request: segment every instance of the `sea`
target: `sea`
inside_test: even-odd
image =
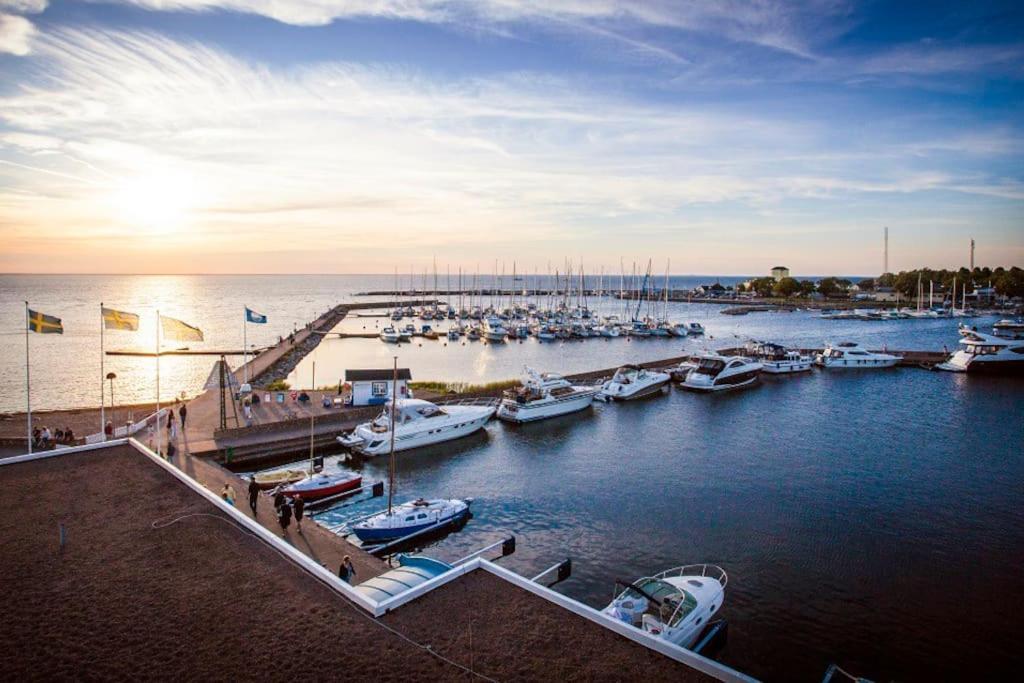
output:
[[[683,564],[710,562],[725,568],[729,578],[721,616],[728,622],[728,641],[717,657],[727,664],[766,681],[818,681],[830,663],[870,680],[1001,680],[1020,677],[1024,615],[1024,382],[1019,378],[979,377],[911,368],[812,372],[790,377],[766,377],[754,388],[718,395],[696,395],[675,389],[642,402],[596,405],[581,413],[523,426],[492,422],[485,431],[460,441],[398,455],[396,497],[473,497],[474,516],[462,530],[426,544],[421,552],[448,562],[513,533],[518,550],[499,563],[528,577],[571,557],[573,574],[555,589],[599,609],[611,599],[615,579],[634,579]],[[100,389],[99,303],[142,316],[138,333],[107,332],[106,349],[154,349],[156,310],[202,328],[206,340],[189,348],[241,349],[244,306],[268,315],[267,325],[248,325],[248,342],[266,345],[338,303],[368,300],[360,292],[395,288],[394,276],[0,276],[3,344],[0,411],[25,409],[24,305],[64,319],[65,335],[29,335],[33,407],[62,408],[98,405]],[[891,350],[941,350],[958,344],[955,320],[829,321],[807,311],[721,315],[721,305],[668,303],[670,319],[704,324],[706,337],[488,345],[437,340],[390,346],[373,339],[327,339],[288,377],[294,386],[328,386],[341,379],[346,368],[389,367],[395,354],[416,380],[476,383],[518,377],[524,366],[565,373],[610,367],[762,339],[810,348],[848,340]],[[117,401],[147,402],[155,396],[155,358],[106,357],[103,371],[114,371]],[[174,356],[160,359],[162,400],[200,391],[215,358]],[[386,479],[387,458],[348,464],[329,454],[328,467],[356,467],[367,480]],[[387,320],[369,311],[342,320],[338,331],[376,331]],[[327,524],[376,510],[379,500],[322,514]],[[706,276],[671,277],[672,289],[747,279]],[[603,313],[629,314],[624,301],[594,296],[587,304]],[[990,317],[971,321],[983,329],[996,320]]]

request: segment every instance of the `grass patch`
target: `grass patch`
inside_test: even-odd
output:
[[[481,384],[475,384],[460,382],[422,381],[409,383],[410,387],[414,392],[418,390],[441,394],[494,393],[519,385],[519,380],[502,380]]]
[[[272,391],[285,391],[290,388],[290,384],[286,381],[282,379],[277,379],[265,386],[265,390]]]

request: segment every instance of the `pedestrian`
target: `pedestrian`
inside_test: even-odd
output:
[[[300,496],[295,498],[293,504],[295,520],[296,520],[297,531],[301,534],[302,533],[301,524],[304,514],[304,501]]]
[[[279,487],[274,497],[274,502],[275,512],[279,514],[281,507],[285,505],[286,501],[285,496]]]
[[[187,409],[186,404],[182,403],[178,411],[182,430],[184,431],[186,423]]]
[[[221,494],[221,496],[229,505],[234,506],[234,503],[236,495],[235,491],[229,482],[224,484]]]
[[[338,576],[347,583],[351,583],[352,578],[354,578],[356,572],[349,555],[345,555],[339,568]]]
[[[257,514],[257,506],[260,489],[254,477],[250,481],[248,487],[248,496],[249,506],[255,518]]]
[[[51,431],[48,426],[44,426],[42,430],[41,437],[41,444],[44,449],[49,448],[52,437]]]
[[[292,510],[291,506],[287,504],[282,505],[278,513],[278,519],[282,529],[282,536],[286,535],[288,527],[290,523],[292,514]]]
[[[32,446],[37,449],[41,444],[41,431],[37,426],[32,433]]]
[[[175,438],[175,414],[173,408],[168,410],[167,419],[167,428],[168,438],[171,439]]]
[[[105,425],[104,428],[105,439],[108,440],[113,438],[114,429],[112,421],[108,420]]]
[[[65,441],[68,443],[73,443],[75,440],[75,435],[70,427],[66,427],[64,431]]]
[[[168,461],[176,455],[176,447],[172,441],[169,441],[167,445],[166,453]]]
[[[64,433],[63,428],[57,427],[55,431],[55,438],[58,443],[63,443],[64,439]]]

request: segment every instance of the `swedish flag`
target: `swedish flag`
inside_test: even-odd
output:
[[[28,309],[28,330],[42,334],[63,334],[63,328],[61,319],[59,318]]]
[[[102,315],[105,329],[132,331],[137,331],[139,327],[139,316],[132,313],[102,307]]]

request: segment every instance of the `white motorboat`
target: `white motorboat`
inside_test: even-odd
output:
[[[690,322],[687,326],[687,331],[688,335],[701,335],[705,334],[705,329],[703,325],[699,323],[695,322]]]
[[[495,342],[504,342],[508,335],[508,330],[504,326],[500,319],[496,317],[490,317],[486,319],[484,327],[484,336],[488,341]]]
[[[1015,320],[1003,319],[993,324],[993,332],[995,336],[1011,339],[1020,339],[1024,338],[1024,320],[1019,319]]]
[[[685,648],[693,645],[712,617],[723,605],[728,578],[726,572],[716,565],[701,564],[677,567],[633,582],[616,581],[616,588],[624,588],[602,612],[607,615],[641,630],[649,634]]]
[[[405,537],[428,528],[458,522],[469,516],[472,499],[436,499],[426,500],[421,498],[401,504],[358,521],[350,525],[351,530],[363,543],[378,544]]]
[[[398,343],[400,340],[400,335],[393,327],[389,326],[381,330],[379,334],[381,341],[388,343]]]
[[[510,422],[523,423],[566,414],[582,410],[590,406],[599,388],[594,386],[580,386],[572,384],[561,376],[553,373],[540,374],[530,368],[525,368],[522,385],[514,389],[506,390],[497,411],[497,417]]]
[[[401,342],[406,342],[411,341],[412,337],[415,335],[416,331],[415,324],[409,323],[399,330],[398,331],[400,338]]]
[[[609,338],[615,338],[620,336],[620,331],[617,325],[606,323],[593,328],[598,336]]]
[[[971,331],[962,337],[959,342],[964,348],[958,350],[936,368],[946,371],[997,374],[1015,374],[1024,372],[1024,339],[1009,339],[998,336]]]
[[[817,365],[828,368],[886,368],[895,366],[902,358],[891,354],[871,352],[854,343],[846,342],[836,345],[828,345],[822,353],[817,355],[815,361]]]
[[[448,329],[447,334],[447,338],[451,341],[457,341],[460,339],[462,332],[461,328],[453,326]]]
[[[733,356],[724,356],[711,352],[700,355],[698,366],[687,374],[681,386],[687,389],[706,392],[730,390],[748,386],[756,382],[763,366],[760,362],[745,357]]]
[[[675,368],[671,369],[670,374],[673,381],[683,383],[690,372],[698,367],[700,359],[700,355],[694,355],[681,361]]]
[[[394,407],[396,427],[394,437],[394,447],[396,451],[406,450],[438,443],[466,436],[481,429],[494,414],[496,409],[493,402],[483,402],[475,404],[456,404],[440,406],[421,399],[398,399]],[[377,455],[389,452],[391,439],[391,406],[389,402],[378,417],[355,428],[349,435],[336,437],[340,444],[364,455]]]
[[[668,373],[645,369],[635,365],[627,365],[619,368],[611,379],[604,383],[596,398],[603,401],[626,401],[640,398],[658,393],[672,379]]]
[[[681,337],[686,337],[689,333],[689,329],[687,325],[683,323],[677,323],[672,325],[668,328],[669,332],[672,336]]]
[[[758,342],[754,341],[747,344],[747,350],[751,356],[762,363],[762,371],[771,374],[786,374],[807,371],[811,370],[814,361],[812,357],[803,355],[797,350],[787,348],[781,345],[768,342]]]

